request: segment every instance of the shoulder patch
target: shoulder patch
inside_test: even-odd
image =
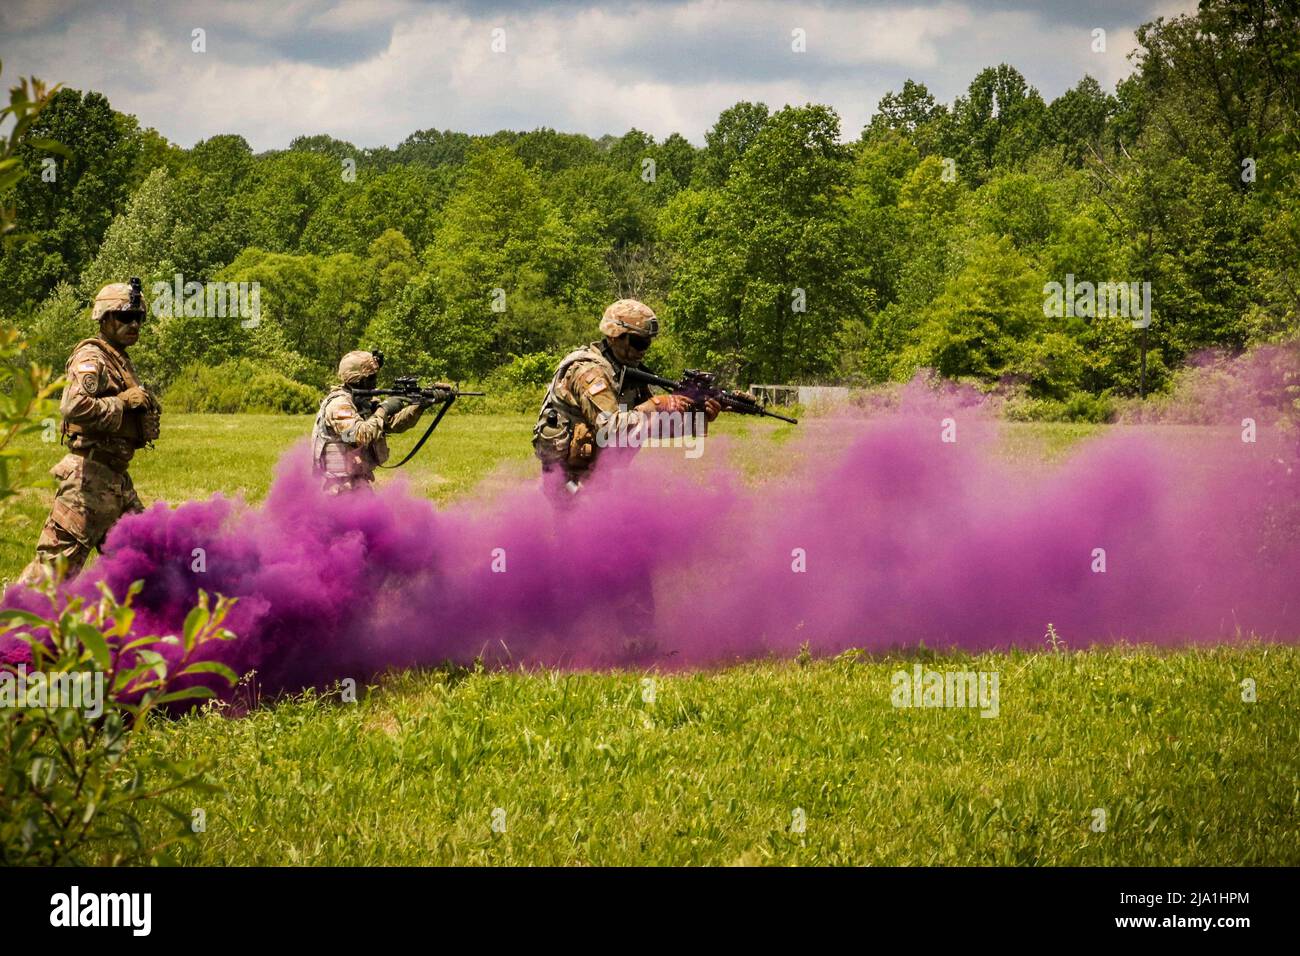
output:
[[[606,390],[608,386],[606,380],[602,377],[589,386],[588,393],[590,395],[596,395]]]
[[[352,400],[346,395],[339,395],[328,403],[327,412],[328,417],[346,421],[357,417],[358,413]]]
[[[98,367],[94,361],[88,360],[83,360],[77,364],[75,371],[78,373],[91,372],[98,372]]]

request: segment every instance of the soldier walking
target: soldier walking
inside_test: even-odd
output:
[[[645,384],[625,380],[624,369],[640,366],[660,328],[657,317],[649,307],[634,299],[619,299],[605,310],[598,328],[604,338],[567,354],[561,361],[548,388],[533,433],[534,450],[547,476],[562,477],[568,490],[575,493],[594,468],[600,452],[596,434],[624,434],[645,428],[654,413],[688,414],[694,405],[691,399],[679,394],[653,395]],[[707,421],[713,422],[722,407],[711,398],[704,403]]]
[[[77,343],[66,367],[67,384],[61,397],[62,435],[70,451],[50,472],[59,482],[53,507],[38,540],[35,557],[19,577],[19,584],[35,585],[54,574],[60,562],[68,579],[79,573],[92,550],[98,550],[116,521],[125,513],[144,511],[127,468],[136,451],[159,437],[161,405],[141,384],[126,352],[138,340],[145,311],[138,278],[129,282],[105,285],[96,296],[92,318],[99,323],[100,335]]]

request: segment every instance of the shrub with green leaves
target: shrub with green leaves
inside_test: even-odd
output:
[[[495,369],[482,381],[480,390],[487,391],[487,397],[479,400],[467,400],[463,407],[465,411],[495,414],[522,413],[535,413],[563,353],[534,352],[521,355],[512,355],[509,362]]]
[[[1102,424],[1114,421],[1116,414],[1116,405],[1108,390],[1100,395],[1078,392],[1062,400],[1042,398],[1018,397],[1008,401],[1004,407],[1004,415],[1009,421],[1024,422],[1066,422]]]
[[[215,678],[235,684],[236,674],[218,661],[200,659],[210,643],[234,638],[222,625],[232,601],[219,596],[212,608],[204,591],[184,622],[183,635],[130,637],[135,615],[130,603],[143,584],[137,580],[120,603],[102,582],[98,601],[70,596],[50,618],[14,607],[0,611],[0,633],[14,635],[29,646],[32,662],[0,665],[0,738],[5,752],[0,774],[0,863],[7,865],[108,865],[171,862],[170,846],[191,836],[191,812],[170,798],[182,791],[213,792],[201,766],[193,760],[170,761],[139,745],[159,709],[215,696],[206,682]],[[147,803],[175,818],[178,826],[168,835],[141,827],[141,816]],[[175,645],[173,660],[154,648]]]
[[[177,412],[231,413],[244,412],[303,414],[315,411],[323,395],[315,389],[287,377],[277,370],[246,359],[238,359],[207,367],[198,363],[187,366],[162,396],[165,410]]]
[[[4,504],[28,485],[34,484],[27,463],[11,445],[19,436],[37,433],[47,428],[55,412],[51,397],[63,384],[62,380],[51,381],[51,371],[28,361],[27,346],[19,331],[7,325],[0,325],[0,524],[9,517],[3,510]]]

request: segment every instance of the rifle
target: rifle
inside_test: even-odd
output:
[[[756,415],[774,418],[792,424],[798,424],[796,419],[768,411],[753,397],[748,394],[721,389],[715,386],[716,374],[697,370],[686,370],[680,383],[651,374],[643,369],[628,366],[624,371],[625,377],[672,392],[685,395],[696,405],[702,405],[705,400],[714,398],[725,410],[741,414]]]
[[[483,392],[461,391],[453,387],[438,385],[425,388],[420,386],[415,377],[400,377],[395,379],[392,387],[383,389],[353,389],[352,394],[359,397],[400,396],[416,404],[430,405],[448,403],[459,397],[481,397],[487,394]]]
[[[462,391],[454,387],[435,385],[427,388],[421,387],[415,377],[400,377],[395,379],[392,388],[380,389],[352,389],[352,396],[371,399],[383,396],[399,396],[415,404],[441,406],[425,433],[403,459],[395,465],[382,465],[386,468],[398,468],[405,464],[420,450],[456,399],[462,396],[481,397],[487,393]]]

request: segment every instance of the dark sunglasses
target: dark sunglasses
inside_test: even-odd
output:
[[[649,349],[653,341],[651,337],[629,334],[625,337],[630,347],[639,351],[644,351]]]
[[[144,321],[145,313],[136,311],[121,311],[116,314],[116,319],[123,324],[140,324]]]

